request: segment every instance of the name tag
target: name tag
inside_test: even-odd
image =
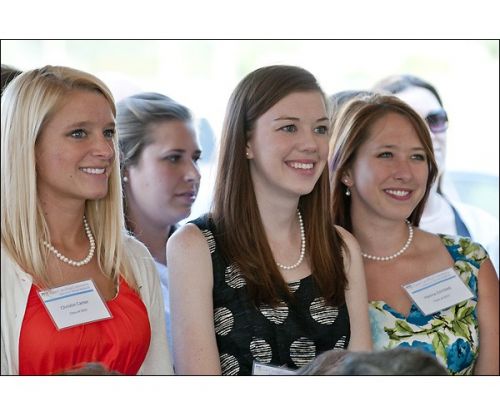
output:
[[[402,286],[420,310],[426,315],[431,315],[437,312],[448,308],[475,296],[467,285],[462,281],[453,268],[449,268],[442,271],[412,283]]]
[[[289,369],[284,367],[280,367],[269,365],[264,364],[254,361],[252,369],[252,375],[294,375],[295,371]]]
[[[92,280],[84,281],[38,292],[38,294],[46,308],[55,325],[58,330],[101,320],[113,318],[105,303],[99,294]]]

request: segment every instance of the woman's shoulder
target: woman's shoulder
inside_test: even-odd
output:
[[[489,256],[481,244],[473,240],[469,237],[455,235],[439,234],[434,234],[417,228],[416,232],[421,239],[421,246],[425,247],[426,252],[432,253],[434,252],[438,252],[439,247],[444,246],[455,261],[463,260],[466,261],[472,261],[481,263]]]
[[[140,255],[146,255],[151,258],[149,251],[145,245],[139,240],[128,232],[124,232],[123,238],[123,242],[125,250],[127,254]]]
[[[204,247],[207,243],[210,244],[210,236],[207,234],[211,234],[209,229],[201,227],[197,224],[190,222],[180,226],[172,236],[168,239],[167,243],[168,249],[177,250],[175,249],[187,250],[191,253],[198,248]]]
[[[335,229],[342,239],[350,251],[355,250],[359,251],[360,249],[359,244],[357,240],[352,233],[347,230],[341,226],[337,225],[334,225]]]
[[[482,245],[468,237],[459,236],[453,235],[448,235],[440,234],[438,235],[442,242],[454,258],[460,257],[464,259],[476,261],[480,262],[480,263],[489,257],[488,254]]]

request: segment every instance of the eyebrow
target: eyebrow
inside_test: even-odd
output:
[[[173,152],[184,153],[188,152],[184,149],[169,149],[166,153]],[[200,153],[201,155],[202,150],[198,149],[193,152],[194,153]]]
[[[80,121],[70,124],[67,128],[87,127],[88,126],[94,125],[94,123],[90,121]],[[116,127],[116,123],[113,121],[112,121],[107,124],[106,123],[106,127]]]
[[[399,146],[392,144],[385,144],[378,146],[378,148],[396,148]],[[411,150],[421,150],[425,151],[425,148],[422,146],[418,146],[420,147],[412,147]]]
[[[300,121],[300,118],[296,117],[282,116],[277,118],[276,117],[273,121],[291,120],[296,121]],[[317,119],[316,122],[327,121],[329,120],[328,117],[324,117]]]

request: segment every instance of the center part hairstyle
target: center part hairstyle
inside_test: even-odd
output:
[[[38,138],[46,125],[65,103],[70,92],[77,91],[92,91],[103,95],[108,102],[113,114],[117,115],[112,94],[105,84],[93,75],[72,68],[57,66],[46,66],[42,68],[23,72],[9,84],[2,95],[1,105],[1,225],[2,245],[25,272],[30,274],[41,287],[50,287],[52,282],[47,274],[47,259],[50,251],[42,245],[43,240],[50,241],[49,231],[38,199],[35,150]],[[99,200],[86,200],[85,214],[95,237],[98,263],[103,273],[116,280],[120,273],[136,289],[136,284],[127,259],[123,252],[123,231],[122,198],[118,157],[115,156],[109,179],[109,187],[107,195]],[[115,155],[119,155],[117,143],[115,138],[113,144]]]
[[[265,303],[275,306],[284,299],[293,299],[291,294],[277,266],[267,239],[258,208],[250,171],[250,162],[246,157],[246,144],[252,136],[257,119],[283,98],[294,92],[319,92],[324,95],[317,81],[311,73],[299,67],[278,65],[257,69],[245,77],[237,86],[230,97],[223,125],[212,216],[217,232],[216,238],[227,260],[236,263],[246,279],[250,297],[256,304]],[[329,304],[342,305],[347,282],[343,264],[343,241],[334,228],[329,212],[329,195],[328,168],[326,163],[325,168],[311,193],[300,197],[299,208],[303,217],[309,258],[312,274],[322,295]]]
[[[409,121],[415,130],[424,149],[426,156],[428,168],[428,176],[425,193],[421,200],[411,214],[408,219],[414,226],[418,226],[432,185],[437,175],[437,167],[434,156],[431,138],[426,124],[416,112],[403,101],[393,96],[374,94],[358,96],[345,103],[336,115],[330,145],[330,155],[329,159],[331,190],[331,202],[333,219],[334,223],[342,226],[352,232],[352,224],[350,212],[351,197],[345,194],[345,186],[342,182],[342,176],[353,165],[358,150],[368,138],[371,132],[371,128],[377,120],[390,113],[399,114]]]

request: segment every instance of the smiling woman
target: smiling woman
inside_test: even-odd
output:
[[[1,282],[2,310],[1,331],[2,345],[1,374],[49,375],[84,366],[88,362],[98,362],[111,371],[127,374],[170,374],[172,370],[165,334],[158,280],[152,259],[145,247],[125,233],[115,131],[115,105],[109,89],[95,76],[71,68],[47,66],[39,69],[24,72],[8,85],[2,97],[1,126],[1,223],[2,243]],[[68,305],[86,304],[86,308],[57,307],[59,299],[71,300]]]
[[[435,356],[450,374],[498,374],[499,351],[498,342],[498,280],[488,255],[481,245],[461,236],[432,234],[418,228],[426,202],[438,172],[429,129],[422,118],[408,105],[396,97],[374,94],[355,96],[342,105],[335,115],[330,157],[332,198],[332,209],[335,222],[345,227],[355,235],[363,251],[365,269],[373,343],[376,350],[404,347],[419,348]]]
[[[366,292],[359,248],[350,234],[333,225],[328,214],[328,178],[327,161],[329,120],[324,95],[312,74],[301,68],[289,66],[272,66],[258,69],[245,77],[236,87],[229,101],[223,130],[213,212],[181,227],[169,240],[167,254],[170,273],[173,341],[176,374],[205,374],[244,375],[285,371],[276,367],[289,367],[288,371],[301,367],[321,352],[332,348],[360,350],[370,348]]]

